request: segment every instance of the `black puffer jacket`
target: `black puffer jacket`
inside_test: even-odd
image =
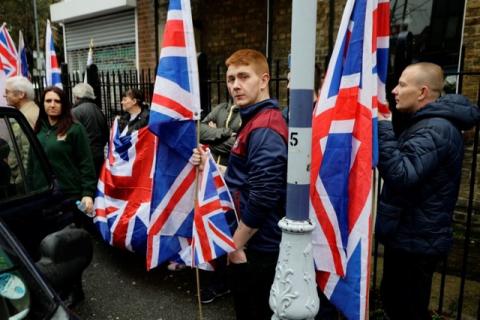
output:
[[[463,139],[461,131],[472,128],[480,119],[480,110],[461,95],[446,95],[416,112],[410,118],[407,127],[397,139],[394,135],[391,123],[386,121],[379,121],[379,140],[380,154],[378,167],[384,182],[379,204],[376,226],[377,237],[387,246],[413,253],[429,255],[445,255],[451,246],[452,238],[452,216],[458,194],[463,156]]]

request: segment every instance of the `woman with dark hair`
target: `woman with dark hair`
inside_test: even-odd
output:
[[[82,202],[85,208],[85,213],[89,214],[93,212],[93,197],[96,190],[97,178],[96,180],[94,165],[89,145],[87,133],[83,126],[74,120],[71,113],[71,106],[65,93],[60,89],[56,87],[49,87],[44,90],[42,99],[43,107],[40,108],[39,120],[35,129],[38,139],[42,145],[49,159],[59,184],[61,192],[73,203],[78,200]]]
[[[121,102],[122,106],[122,109],[125,113],[120,117],[118,122],[119,130],[122,136],[144,127],[148,124],[149,116],[149,111],[148,107],[145,103],[143,93],[139,90],[134,88],[130,88],[122,94],[122,98]]]

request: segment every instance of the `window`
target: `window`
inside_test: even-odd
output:
[[[44,170],[39,170],[40,163],[37,155],[31,147],[27,134],[25,132],[26,128],[14,118],[1,117],[0,120],[0,201],[3,199],[8,199],[21,197],[27,194],[43,191],[49,188],[49,182],[45,175]]]
[[[456,70],[458,63],[463,20],[463,15],[465,0],[456,1],[442,0],[394,0],[390,2],[391,6],[391,30],[392,40],[391,49],[393,55],[400,54],[405,54],[405,50],[411,54],[412,61],[406,61],[407,64],[417,61],[428,61],[436,63],[440,65],[447,71],[452,70]],[[400,66],[402,70],[405,66]],[[406,44],[406,48],[402,47]]]

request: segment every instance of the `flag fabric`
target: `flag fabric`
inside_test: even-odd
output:
[[[88,83],[88,77],[87,75],[88,67],[93,64],[93,38],[90,42],[89,49],[88,53],[86,66],[84,78],[84,83]]]
[[[58,62],[54,45],[54,41],[49,20],[47,20],[46,35],[45,53],[46,67],[46,86],[56,86],[60,88],[64,88],[61,82],[61,74]]]
[[[192,260],[191,266],[194,267],[203,265],[215,259],[236,249],[225,213],[230,211],[234,211],[233,201],[223,178],[209,150],[207,151],[208,159],[203,170],[198,177],[198,194],[194,214],[194,221],[193,234],[191,246]]]
[[[4,93],[5,92],[5,88],[6,76],[4,70],[3,64],[1,58],[0,61],[0,94],[1,92],[0,97],[0,106],[7,106],[7,103],[3,93]]]
[[[118,118],[116,118],[111,130],[110,139],[107,158],[100,174],[94,206],[95,212],[94,222],[104,240],[113,246],[129,250],[137,253],[146,254],[147,229],[149,224],[150,206],[152,194],[154,161],[156,144],[156,138],[146,127],[126,134],[122,135],[118,127]]]
[[[191,238],[180,237],[179,241],[181,249],[177,256],[175,254],[173,261],[189,266],[207,270],[214,270],[214,266],[210,262],[215,259],[236,249],[229,225],[232,221],[227,220],[226,213],[231,212],[234,219],[235,211],[233,201],[223,178],[213,157],[207,148],[207,160],[203,171],[199,173],[198,192],[194,212],[193,233]]]
[[[22,31],[19,31],[19,40],[18,49],[17,66],[18,74],[23,76],[30,79],[30,75],[28,65],[24,40]]]
[[[17,75],[17,51],[14,43],[9,33],[5,23],[4,22],[0,29],[0,57],[6,77],[12,77]]]
[[[317,283],[328,298],[348,319],[368,319],[369,264],[370,260],[372,225],[371,217],[373,165],[376,161],[376,120],[378,109],[384,113],[388,112],[385,96],[385,82],[387,70],[389,27],[389,2],[385,0],[348,0],[345,7],[336,42],[312,121],[312,153],[310,198],[311,202],[310,215],[316,226],[313,233],[313,252],[317,275]]]
[[[154,183],[154,193],[152,199],[151,219],[148,234],[147,259],[147,268],[151,269],[168,260],[177,260],[186,247],[191,246],[194,218],[194,200],[196,169],[189,161],[197,142],[195,123],[200,114],[199,81],[190,4],[189,0],[171,0],[169,4],[162,45],[152,101],[149,125],[150,129],[159,137]]]

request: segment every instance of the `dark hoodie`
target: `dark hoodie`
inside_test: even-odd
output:
[[[379,203],[376,227],[377,237],[387,246],[413,253],[431,255],[445,255],[451,246],[452,238],[452,216],[459,190],[461,170],[464,150],[461,130],[471,129],[480,119],[480,111],[477,106],[471,104],[465,97],[458,95],[446,95],[420,109],[411,116],[404,131],[396,139],[389,121],[379,121],[379,171],[384,180],[384,184]]]

